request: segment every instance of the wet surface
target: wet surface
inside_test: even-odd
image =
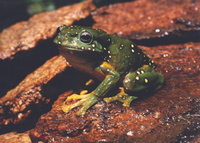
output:
[[[198,73],[199,69],[199,44],[194,43],[190,43],[190,52],[181,49],[188,44],[151,47],[141,47],[158,63],[158,70],[164,74],[166,81],[165,86],[161,90],[149,97],[137,100],[133,102],[131,108],[122,107],[120,102],[116,102],[108,104],[100,102],[92,107],[84,117],[77,117],[75,114],[77,110],[66,114],[62,112],[60,104],[62,104],[65,98],[72,93],[67,93],[60,96],[53,106],[52,110],[48,113],[42,116],[38,122],[36,128],[31,132],[31,136],[34,141],[39,140],[45,141],[50,140],[72,142],[93,142],[102,140],[102,139],[108,142],[120,142],[124,141],[129,142],[174,142],[183,141],[183,136],[186,136],[184,141],[193,139],[198,134],[199,114],[199,107],[200,103],[199,96],[199,92],[200,78]],[[189,63],[190,59],[186,53],[193,55],[193,64]],[[192,130],[189,135],[187,133],[187,129]],[[167,57],[165,51],[169,51]],[[176,68],[178,64],[180,68]]]
[[[167,1],[159,0],[161,1],[149,0],[143,0],[141,1],[127,2],[103,7],[97,10],[93,14],[94,21],[97,22],[92,26],[95,28],[99,28],[104,30],[110,33],[119,35],[129,39],[135,39],[139,40],[159,37],[159,38],[167,36],[172,36],[176,35],[176,37],[183,34],[182,32],[187,31],[194,31],[199,30],[200,23],[199,22],[199,16],[200,3],[197,1],[188,0],[184,1],[183,0],[179,1],[175,1],[171,0]]]
[[[198,15],[199,9],[199,2],[187,0],[185,1],[148,1],[142,0],[115,4],[97,9],[89,2],[62,8],[56,12],[40,14],[33,17],[28,21],[19,23],[7,29],[0,34],[0,59],[1,57],[0,65],[2,69],[1,87],[7,87],[1,90],[0,125],[7,131],[17,130],[17,128],[13,128],[14,124],[25,127],[23,123],[31,121],[29,117],[34,118],[34,114],[39,110],[52,105],[52,109],[46,110],[46,114],[35,116],[35,121],[38,121],[34,128],[30,132],[31,141],[58,142],[133,142],[139,143],[144,142],[198,142],[199,136],[200,112],[200,78],[199,74],[200,68],[200,53],[199,26],[200,20]],[[39,41],[52,38],[54,36],[57,26],[64,23],[69,25],[73,23],[80,25],[88,25],[105,30],[109,33],[113,33],[130,39],[137,42],[147,55],[156,62],[158,72],[161,72],[165,77],[166,82],[164,87],[156,93],[152,95],[147,95],[133,102],[130,108],[124,107],[118,102],[107,104],[101,101],[91,108],[84,117],[77,117],[75,114],[78,108],[67,114],[61,112],[61,106],[66,97],[73,93],[71,90],[77,92],[84,89],[84,83],[90,78],[77,70],[71,69],[62,56],[56,56],[59,51],[50,49],[56,47],[50,42],[43,45]],[[15,82],[11,85],[7,86],[4,82],[11,81]],[[15,77],[14,73],[19,73],[21,77]],[[15,86],[17,87],[9,91],[5,96],[6,92]],[[27,60],[24,64],[20,62]],[[7,69],[11,70],[6,74]],[[41,55],[46,56],[41,59]],[[40,23],[39,27],[36,23]],[[46,48],[38,48],[44,46]]]

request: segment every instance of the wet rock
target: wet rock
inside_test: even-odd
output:
[[[6,134],[0,135],[0,141],[2,142],[17,143],[31,143],[31,141],[29,137],[28,133],[22,133],[10,132],[12,133],[8,133]]]
[[[43,85],[50,81],[53,77],[61,72],[67,67],[67,63],[65,59],[61,56],[56,56],[49,60],[42,66],[36,70],[32,73],[28,75],[27,76],[17,87],[9,91],[6,95],[1,98],[0,102],[1,106],[0,111],[0,126],[4,125],[21,123],[23,121],[29,116],[32,110],[36,111],[35,110],[34,108],[35,108],[41,104],[44,104],[46,101],[48,104],[48,100],[42,96],[42,85]]]
[[[67,63],[65,59],[59,56],[56,56],[44,63],[44,65],[38,65],[34,67],[41,66],[40,68],[31,68],[31,65],[34,65],[38,55],[43,54],[48,57],[47,53],[49,53],[50,49],[40,48],[42,49],[37,51],[36,46],[40,41],[53,37],[58,26],[64,24],[69,25],[76,21],[77,21],[88,16],[95,7],[90,0],[82,3],[69,6],[63,7],[55,11],[38,14],[32,17],[27,21],[20,22],[2,31],[0,35],[0,62],[2,75],[0,76],[2,80],[5,76],[10,83],[17,81],[12,81],[9,77],[16,74],[25,78],[13,89],[7,92],[5,96],[0,99],[0,126],[5,125],[22,123],[31,113],[35,107],[40,107],[41,104],[48,103],[50,99],[46,100],[41,93],[42,89],[42,85],[47,83],[54,77],[61,72],[67,67]],[[28,51],[25,56],[23,54],[19,56],[24,57],[20,59],[12,57],[20,51],[28,50],[35,47],[37,53],[31,54]],[[4,71],[4,70],[10,69],[8,70],[16,69],[18,70],[12,72]],[[28,75],[20,75],[22,73],[33,72]],[[30,58],[32,58],[28,63],[24,64],[26,60]],[[11,61],[7,60],[6,58],[15,58]],[[10,68],[7,66],[14,66]],[[49,43],[52,45],[54,43]],[[23,68],[24,72],[22,72]],[[32,69],[32,71],[28,70]],[[5,84],[5,88],[7,88]]]
[[[37,45],[40,40],[44,40],[53,37],[57,28],[58,27],[63,24],[70,25],[75,21],[85,18],[90,15],[91,11],[92,11],[96,8],[95,7],[90,0],[80,4],[75,4],[71,6],[69,6],[63,7],[55,11],[38,14],[32,17],[27,21],[20,22],[2,31],[0,35],[0,59],[3,59],[10,58],[18,52],[20,51],[27,50],[33,48]]]
[[[114,4],[100,8],[95,11],[95,7],[90,1],[70,6],[64,7],[56,11],[39,14],[34,16],[27,21],[18,23],[3,31],[0,35],[0,60],[1,71],[5,70],[8,65],[29,71],[22,74],[23,80],[19,80],[19,84],[0,99],[0,124],[4,128],[8,127],[12,130],[12,124],[18,124],[24,122],[31,122],[29,117],[39,119],[35,128],[30,131],[30,136],[33,142],[37,141],[52,142],[138,142],[181,142],[189,141],[194,142],[198,141],[199,135],[199,109],[200,105],[199,90],[200,78],[199,74],[200,52],[200,42],[198,38],[200,26],[199,11],[199,2],[190,0],[182,1],[157,1],[153,0],[149,1],[143,0]],[[61,112],[61,106],[66,97],[72,94],[71,90],[77,91],[83,89],[84,81],[88,81],[89,77],[69,67],[64,58],[58,55],[58,51],[51,51],[51,48],[56,46],[51,42],[57,28],[63,23],[67,25],[74,23],[80,25],[86,23],[96,28],[100,28],[110,33],[116,34],[133,40],[137,43],[144,46],[139,46],[157,63],[157,70],[165,75],[166,84],[161,90],[150,96],[136,100],[132,103],[130,108],[124,107],[118,102],[107,104],[101,101],[88,110],[87,114],[83,117],[77,117],[75,114],[78,108],[67,114]],[[47,113],[40,117],[31,114],[39,111],[44,108],[47,103],[52,104],[52,109]],[[6,77],[12,77],[16,73],[20,74],[20,70],[16,71],[12,73],[5,71],[6,76],[1,76],[1,80]],[[35,61],[41,53],[47,58],[42,61]],[[31,59],[26,66],[22,67],[21,62],[29,58]],[[19,57],[24,57],[20,60],[17,60]],[[32,52],[36,53],[29,57]],[[37,47],[48,47],[43,49]],[[53,54],[49,54],[50,50]]]
[[[154,0],[144,0],[140,1],[135,1],[115,4],[115,5],[106,6],[99,9],[93,14],[93,16],[95,23],[92,27],[103,29],[109,33],[115,34],[131,39],[137,39],[137,40],[153,38],[158,37],[162,37],[183,34],[182,32],[187,31],[194,31],[199,30],[200,24],[200,19],[199,15],[200,3],[199,1],[185,0],[176,1],[172,0],[167,1],[161,0],[158,1]]]
[[[152,96],[133,102],[130,108],[124,107],[118,102],[107,104],[102,101],[90,108],[84,117],[77,117],[75,114],[78,109],[76,109],[67,114],[63,113],[60,106],[70,93],[66,93],[60,96],[58,100],[54,103],[52,110],[46,114],[42,115],[37,124],[36,128],[32,130],[30,134],[33,141],[38,141],[73,142],[71,143],[80,142],[140,142],[177,142],[181,139],[178,136],[188,128],[198,124],[199,122],[199,107],[200,103],[199,94],[199,90],[200,78],[198,73],[200,60],[199,55],[200,43],[188,43],[186,44],[172,45],[152,47],[142,47],[146,53],[156,61],[158,65],[158,70],[164,74],[166,79],[165,87]],[[188,55],[187,54],[192,55],[192,61]],[[189,51],[184,47],[190,47]],[[168,50],[168,56],[164,56]]]

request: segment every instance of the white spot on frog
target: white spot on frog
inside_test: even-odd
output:
[[[140,79],[139,76],[135,76],[137,77],[134,79],[139,80]]]

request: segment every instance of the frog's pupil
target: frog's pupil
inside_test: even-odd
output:
[[[92,35],[88,32],[84,31],[86,32],[81,33],[80,40],[85,43],[90,43],[92,39]]]

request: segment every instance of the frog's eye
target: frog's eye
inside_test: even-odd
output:
[[[80,36],[80,40],[85,43],[90,43],[92,39],[92,37],[91,33],[90,33],[86,31],[85,31],[83,32],[82,32]]]

